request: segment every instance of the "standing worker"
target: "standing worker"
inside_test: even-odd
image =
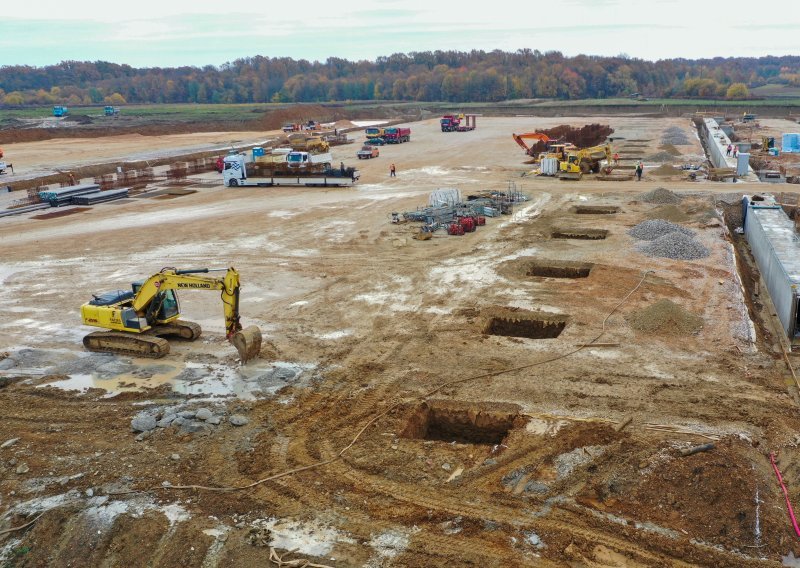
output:
[[[390,167],[390,177],[396,177],[396,168],[394,163],[392,163]]]
[[[618,165],[620,157],[618,153],[615,152],[613,156],[614,165]]]
[[[637,164],[635,171],[637,177],[637,181],[641,181],[642,176],[643,172],[643,164],[640,160]]]

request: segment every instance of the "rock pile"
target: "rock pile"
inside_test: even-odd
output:
[[[627,319],[630,326],[635,329],[647,333],[663,333],[675,335],[682,335],[696,333],[702,329],[704,324],[703,318],[692,313],[669,300],[665,299],[633,313]]]
[[[648,242],[639,250],[648,256],[674,259],[679,260],[693,260],[707,257],[710,251],[701,243],[696,240],[692,236],[676,231],[664,235],[652,241]]]
[[[689,229],[662,219],[653,219],[641,222],[628,231],[628,234],[637,239],[641,240],[652,241],[670,233],[679,232],[689,236],[694,236],[694,232]]]
[[[216,414],[210,408],[204,407],[194,410],[179,410],[173,407],[164,409],[153,409],[141,411],[131,421],[131,429],[139,434],[136,440],[142,440],[159,428],[164,429],[172,427],[178,428],[185,433],[192,433],[204,431],[210,431],[216,426],[222,424],[225,416],[224,412]],[[235,414],[228,417],[228,422],[234,426],[242,426],[250,422],[244,415]]]
[[[671,191],[661,187],[660,187],[647,193],[641,194],[638,198],[645,203],[658,204],[673,204],[681,202],[681,197]]]

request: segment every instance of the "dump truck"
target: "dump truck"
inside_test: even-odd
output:
[[[457,115],[444,115],[440,120],[441,132],[464,132],[474,130],[476,127],[476,115],[472,115],[461,113]]]
[[[573,180],[580,179],[583,174],[594,173],[598,173],[602,170],[607,174],[611,172],[613,168],[612,163],[612,147],[608,144],[586,148],[567,150],[565,159],[559,163],[559,178],[563,180]],[[606,160],[606,167],[602,166],[602,160]]]
[[[384,128],[380,127],[367,127],[365,130],[365,135],[367,139],[382,138],[384,134]]]
[[[345,187],[353,185],[360,177],[358,170],[352,167],[331,168],[330,162],[312,163],[310,154],[303,152],[291,152],[286,155],[287,162],[270,164],[257,162],[247,163],[244,154],[229,155],[224,158],[223,183],[226,187],[261,187],[284,186],[330,187]],[[253,171],[253,176],[248,176],[248,167]],[[295,154],[306,154],[299,156]]]
[[[411,132],[411,128],[395,127],[388,127],[383,129],[384,130],[383,139],[387,142],[385,143],[394,144],[401,143],[410,141]]]

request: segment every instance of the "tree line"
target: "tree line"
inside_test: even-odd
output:
[[[556,51],[543,53],[537,50],[522,49],[514,52],[492,51],[427,51],[378,57],[375,61],[353,61],[332,57],[323,62],[259,56],[244,58],[218,66],[161,68],[141,68],[101,61],[91,62],[65,61],[53,66],[0,66],[0,102],[9,105],[60,104],[187,103],[247,103],[370,100],[472,102],[491,102],[530,98],[581,99],[627,96],[636,93],[651,97],[748,98],[749,89],[771,83],[800,86],[800,56],[747,58],[679,59],[648,61],[622,55],[613,57],[580,55],[570,58]]]

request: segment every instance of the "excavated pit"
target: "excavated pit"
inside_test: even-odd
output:
[[[565,328],[567,321],[567,317],[554,314],[541,314],[534,312],[514,312],[507,314],[499,314],[488,318],[483,330],[483,334],[534,339],[548,339],[557,338]]]
[[[584,278],[588,277],[593,267],[593,264],[580,262],[568,261],[535,261],[528,264],[525,272],[527,276],[555,278],[566,278],[571,279]]]
[[[430,400],[423,403],[413,411],[400,435],[405,438],[459,443],[464,444],[494,445],[502,443],[513,428],[522,427],[526,421],[520,414],[521,409],[519,405],[508,403],[470,402],[446,400]]]
[[[603,229],[558,229],[552,231],[551,238],[556,239],[567,239],[590,240],[604,240],[610,231]]]
[[[620,207],[616,206],[604,206],[584,205],[580,205],[575,207],[575,214],[615,214],[620,211]]]

